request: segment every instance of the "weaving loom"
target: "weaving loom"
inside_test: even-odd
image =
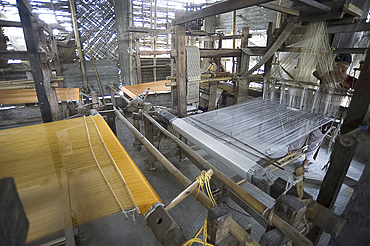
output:
[[[278,149],[283,148],[292,142],[306,135],[313,130],[330,121],[330,119],[321,114],[317,114],[304,111],[300,111],[289,108],[274,101],[265,101],[260,98],[256,98],[246,102],[225,108],[187,117],[183,120],[211,136],[225,145],[254,161],[258,161],[270,149]]]
[[[139,209],[141,214],[145,215],[152,206],[161,200],[115,136],[102,117],[98,115],[93,117],[79,118],[0,131],[0,146],[1,150],[0,167],[1,178],[6,177],[14,177],[18,192],[27,216],[30,222],[30,227],[27,240],[29,242],[72,226],[65,224],[63,211],[70,208],[73,225],[80,224],[121,210],[126,213],[133,213]],[[70,200],[69,206],[65,206],[65,200]]]

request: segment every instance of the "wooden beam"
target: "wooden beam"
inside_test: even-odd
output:
[[[30,57],[29,56],[27,51],[0,51],[0,60],[16,59],[25,60],[29,60]],[[47,57],[45,52],[38,52],[39,56],[42,61],[45,61]]]
[[[185,14],[175,18],[174,22],[173,20],[173,25],[179,25],[194,20],[224,13],[230,12],[236,10],[245,8],[256,5],[261,4],[272,1],[270,0],[250,0],[246,1],[234,0],[228,0],[230,1],[226,1],[212,5],[209,7],[204,8],[198,11],[193,12],[189,12]]]
[[[295,16],[299,16],[300,15],[300,11],[293,9],[284,7],[276,4],[270,3],[263,3],[265,4],[260,4],[259,6],[272,10],[279,12],[284,13]]]
[[[4,20],[0,20],[0,27],[22,27],[21,22],[10,21]]]
[[[167,34],[171,31],[168,29],[154,29],[150,28],[134,27],[129,27],[128,31],[130,32],[141,33],[149,33],[154,35],[159,34]]]
[[[330,33],[348,33],[355,32],[370,31],[370,23],[367,23],[365,19],[362,19],[358,21],[359,22],[353,24],[337,25],[330,26],[330,22],[326,32]]]
[[[335,48],[333,51],[334,54],[365,54],[368,49],[369,48]],[[301,52],[301,49],[303,49],[299,47],[295,47],[293,48],[282,48],[278,49],[278,51],[285,52]]]
[[[170,54],[170,51],[139,51],[139,55],[147,56],[156,55]]]
[[[268,61],[275,53],[285,41],[293,30],[294,30],[295,26],[295,24],[291,22],[289,22],[277,39],[267,48],[267,51],[260,61],[251,69],[246,73],[242,76],[245,77],[246,77],[250,75]]]
[[[239,49],[200,49],[200,57],[203,58],[209,58],[218,57],[216,58],[223,57],[237,57],[241,55],[241,50]]]
[[[343,11],[346,13],[356,17],[361,17],[362,15],[362,10],[356,6],[351,3],[346,3],[345,5],[344,3]]]
[[[310,7],[312,7],[318,10],[323,11],[328,13],[332,11],[332,8],[328,6],[313,0],[293,0],[294,2],[301,3]]]

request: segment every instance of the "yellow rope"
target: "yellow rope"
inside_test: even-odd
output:
[[[207,192],[208,195],[211,200],[213,206],[215,206],[217,204],[214,199],[212,194],[209,181],[211,177],[211,176],[208,175],[206,171],[203,170],[200,175],[195,179],[197,180],[199,184],[197,193],[196,197],[197,199],[200,190],[202,190],[203,194],[204,192],[205,194],[203,186],[205,185]]]
[[[214,207],[216,204],[212,194],[209,181],[211,177],[211,176],[207,174],[207,172],[203,170],[200,175],[196,179],[199,184],[196,196],[197,199],[200,189],[205,194],[203,186],[205,185],[207,192],[208,195]],[[205,246],[213,246],[212,244],[208,243],[207,242],[207,219],[205,219],[204,224],[201,229],[197,232],[193,238],[182,244],[182,246],[191,246],[193,242],[194,243],[200,243]],[[202,239],[198,238],[198,237],[202,232],[203,237]]]
[[[207,219],[205,219],[203,227],[199,230],[193,238],[182,244],[182,246],[190,246],[194,243],[200,243],[205,246],[213,246],[212,244],[208,243],[207,242]],[[202,233],[202,239],[198,238],[201,232]]]

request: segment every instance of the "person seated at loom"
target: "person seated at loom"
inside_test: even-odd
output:
[[[326,74],[320,74],[316,69],[313,74],[316,78],[320,80],[320,84],[330,84],[328,80],[335,80],[334,84],[335,88],[341,88],[348,89],[353,88],[356,82],[356,78],[347,74],[347,71],[352,61],[352,56],[349,54],[340,54],[335,57],[334,71],[330,72]],[[315,159],[316,153],[321,145],[323,141],[325,136],[330,132],[331,128],[332,122],[330,122],[316,129],[306,136],[299,139],[288,145],[288,153],[301,148],[307,143],[307,149],[305,152],[305,158],[302,164],[305,172],[308,172],[308,165]]]
[[[313,74],[316,78],[320,80],[320,85],[324,85],[333,84],[334,81],[334,87],[336,88],[353,89],[357,79],[354,77],[347,74],[347,71],[352,61],[352,56],[349,54],[338,54],[335,58],[334,71],[331,71],[325,74],[319,74],[321,73],[317,70],[314,71]]]

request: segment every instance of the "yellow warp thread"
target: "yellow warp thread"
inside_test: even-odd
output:
[[[199,184],[196,196],[197,199],[198,197],[199,192],[201,189],[203,193],[205,193],[204,190],[203,186],[205,185],[207,192],[208,195],[211,200],[213,206],[215,206],[217,204],[214,199],[212,194],[209,181],[211,178],[211,176],[207,174],[207,172],[203,170],[200,175],[196,179]]]
[[[205,219],[204,224],[202,227],[196,234],[193,238],[182,244],[182,246],[191,246],[193,242],[194,243],[201,243],[202,245],[209,246],[213,246],[213,244],[207,243],[207,219]],[[202,239],[198,238],[201,232],[202,233]]]

